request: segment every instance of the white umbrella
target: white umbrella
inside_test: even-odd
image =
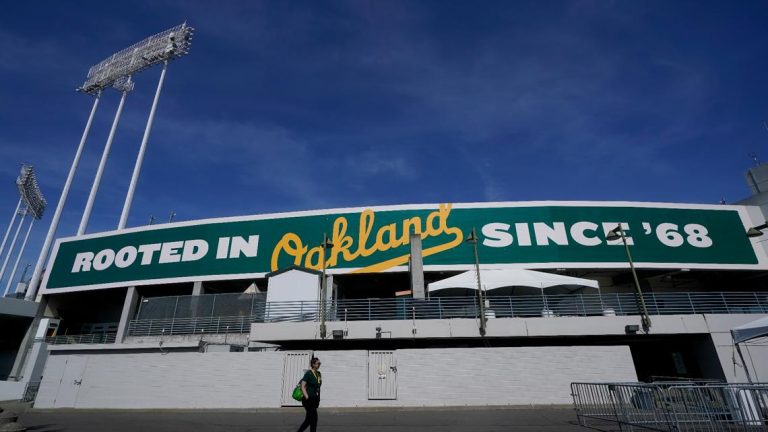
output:
[[[505,295],[524,294],[536,294],[545,292],[553,294],[572,293],[577,291],[592,290],[597,291],[599,286],[597,281],[523,269],[481,269],[480,274],[482,289],[489,294]],[[430,293],[446,290],[445,293],[455,293],[466,290],[477,290],[477,273],[472,270],[427,285]]]
[[[260,292],[255,282],[253,282],[253,283],[249,285],[243,293],[246,294],[255,294]]]
[[[731,329],[731,333],[735,343],[739,343],[761,337],[768,336],[768,316]]]

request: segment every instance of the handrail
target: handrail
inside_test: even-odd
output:
[[[44,339],[46,343],[55,345],[62,344],[97,344],[114,343],[116,339],[116,333],[88,333],[90,334],[66,335],[49,336]]]
[[[248,333],[253,322],[290,322],[317,321],[319,317],[319,301],[266,302],[262,295],[257,299],[239,294],[216,294],[205,296],[178,296],[146,299],[140,315],[129,323],[128,335],[134,336],[193,334]],[[499,318],[512,317],[527,317],[627,315],[639,315],[638,304],[635,293],[613,293],[604,295],[596,294],[530,295],[516,296],[487,296],[487,316]],[[337,300],[327,302],[328,321],[353,321],[468,318],[477,318],[479,309],[475,296],[467,297],[434,297],[430,299],[398,298]],[[768,313],[768,292],[681,292],[677,293],[644,293],[651,315],[758,313]]]

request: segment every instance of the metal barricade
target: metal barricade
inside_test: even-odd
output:
[[[652,430],[684,432],[691,431],[768,431],[768,384],[728,384],[705,382],[667,382],[663,383],[571,383],[575,410],[580,425],[602,430],[631,430],[637,428]]]
[[[670,387],[667,392],[667,402],[674,430],[685,431],[729,431],[736,430],[763,431],[768,430],[768,386],[764,385],[732,384],[709,384],[701,386],[680,386]]]
[[[603,427],[618,426],[622,431],[625,425],[629,427],[635,426],[653,430],[668,431],[669,417],[661,402],[663,398],[660,387],[652,385],[639,383],[572,383],[571,388],[578,420],[580,425],[599,429]],[[587,422],[592,419],[592,423]]]

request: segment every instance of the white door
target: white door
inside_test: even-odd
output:
[[[309,368],[309,362],[313,352],[285,352],[284,359],[284,363],[283,378],[281,406],[301,406],[301,402],[297,401],[292,398],[292,393],[294,389],[303,377],[305,373]]]
[[[87,357],[83,356],[72,355],[67,358],[63,373],[59,385],[57,394],[54,403],[54,408],[74,408],[76,404],[79,391],[81,387],[84,372],[87,362]]]
[[[369,351],[368,362],[369,362],[368,391],[368,398],[380,400],[387,399],[397,399],[397,367],[394,351]]]

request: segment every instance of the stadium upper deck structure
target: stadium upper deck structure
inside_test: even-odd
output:
[[[40,293],[46,310],[33,349],[4,366],[16,393],[40,385],[36,406],[96,408],[274,407],[294,404],[288,395],[311,354],[324,358],[324,404],[331,406],[396,406],[568,403],[570,382],[698,378],[744,382],[746,367],[756,381],[768,378],[768,352],[763,344],[747,345],[744,362],[735,356],[729,329],[768,315],[768,257],[762,237],[748,238],[747,229],[765,223],[760,166],[750,171],[754,196],[739,206],[625,202],[529,202],[415,205],[326,210],[181,222],[59,239],[55,245]],[[518,390],[505,395],[488,396],[501,384]],[[48,350],[47,364],[26,360]],[[610,240],[618,225],[625,238]],[[450,369],[451,383],[439,377]]]

